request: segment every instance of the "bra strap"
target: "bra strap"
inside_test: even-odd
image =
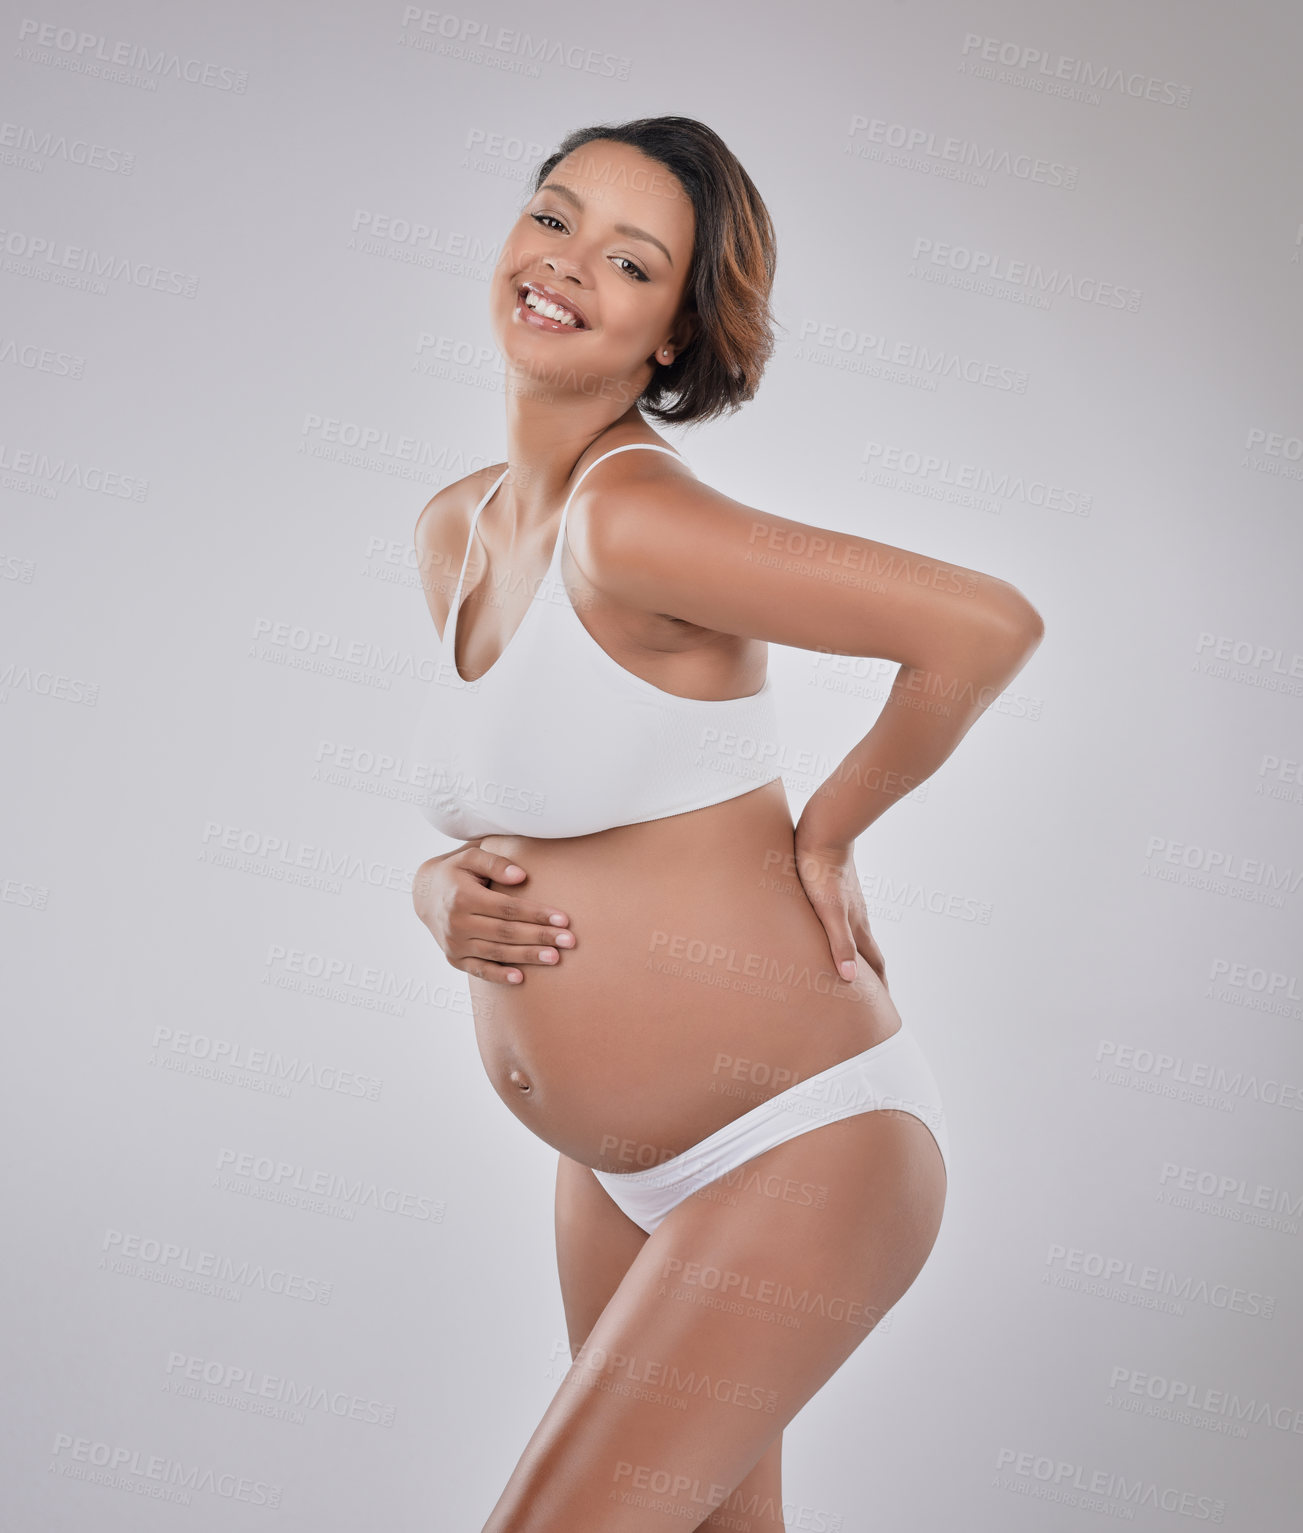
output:
[[[560,547],[566,524],[569,504],[583,479],[590,471],[607,458],[621,452],[640,448],[667,453],[683,462],[682,455],[669,448],[659,444],[637,442],[624,444],[611,449],[594,460],[585,468],[576,481],[564,505],[558,532],[556,547]]]
[[[451,632],[455,641],[455,623],[459,610],[465,573],[479,515],[505,479],[509,470],[508,466],[501,474],[475,508],[471,519],[466,546],[452,603],[449,610],[449,616],[445,624],[445,633]]]
[[[467,542],[453,600],[444,633],[451,634],[454,646],[456,641],[456,622],[459,612],[465,574],[479,516],[509,473],[509,464],[476,507],[471,519]],[[576,481],[564,505],[552,554],[553,562],[557,558],[558,550],[562,547],[569,505],[582,480],[590,471],[607,458],[621,452],[640,448],[667,453],[683,462],[682,455],[660,444],[638,442],[620,445],[601,455],[587,466]]]

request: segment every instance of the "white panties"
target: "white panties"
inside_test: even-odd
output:
[[[910,1032],[903,1027],[874,1046],[792,1086],[752,1108],[679,1155],[647,1169],[624,1173],[593,1172],[623,1213],[650,1234],[678,1203],[766,1150],[817,1127],[864,1112],[887,1108],[904,1111],[919,1118],[931,1131],[948,1171],[948,1135],[939,1090],[924,1053]]]

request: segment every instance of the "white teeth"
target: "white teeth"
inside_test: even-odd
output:
[[[526,289],[524,302],[527,306],[555,321],[579,328],[577,318],[568,311],[549,301],[543,299],[531,289]]]

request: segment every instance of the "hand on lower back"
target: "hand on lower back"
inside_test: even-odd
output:
[[[867,912],[852,847],[816,846],[803,840],[798,830],[795,840],[795,861],[801,884],[827,935],[834,968],[847,983],[854,979],[858,970],[856,954],[862,955],[882,983],[886,986],[885,959],[869,928]]]

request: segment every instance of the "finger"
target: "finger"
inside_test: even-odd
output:
[[[454,858],[458,865],[480,876],[496,882],[520,885],[527,876],[524,870],[507,858],[487,852],[477,845],[469,845],[456,854]]]
[[[812,873],[815,869],[811,866],[801,872],[802,887],[827,936],[834,965],[841,978],[849,983],[857,976],[858,970],[855,960],[856,947],[850,930],[848,908],[845,897],[834,881],[822,882],[814,877],[805,877],[805,871]]]
[[[464,955],[503,964],[554,966],[560,961],[562,954],[553,946],[520,945],[472,938],[463,941]]]
[[[853,922],[857,949],[884,985],[886,984],[886,973],[885,958],[867,925],[860,920]]]
[[[505,893],[490,889],[481,889],[475,896],[475,913],[491,915],[499,920],[524,923],[545,927],[568,927],[568,916],[553,907],[539,904],[532,900],[526,900],[514,893]]]
[[[526,922],[499,919],[497,915],[471,911],[456,912],[450,924],[451,933],[458,939],[523,947],[547,947],[573,949],[578,941],[571,930]]]
[[[512,968],[475,958],[465,958],[451,963],[452,967],[489,983],[504,985],[515,985],[523,982],[524,975],[518,968]]]
[[[856,958],[857,951],[845,906],[829,906],[825,912],[818,912],[828,935],[833,961],[841,977],[848,982],[853,981],[858,973]]]

